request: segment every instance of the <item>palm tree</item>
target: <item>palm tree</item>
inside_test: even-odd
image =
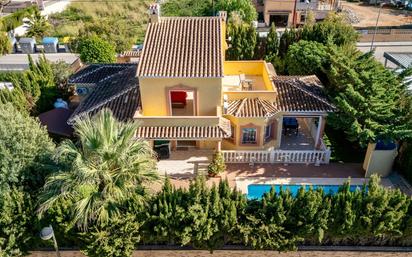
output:
[[[109,110],[103,110],[92,118],[85,118],[76,122],[75,131],[79,139],[77,145],[69,140],[64,141],[56,150],[56,159],[69,161],[69,168],[49,176],[40,195],[40,206],[38,211],[41,215],[58,202],[65,201],[72,203],[73,223],[78,225],[80,229],[87,230],[88,224],[96,222],[101,225],[108,224],[111,218],[118,217],[124,204],[131,200],[144,201],[144,189],[148,182],[160,179],[156,170],[156,161],[152,150],[147,142],[133,138],[137,128],[137,123],[122,123],[117,121]]]
[[[36,8],[34,12],[30,17],[31,18],[26,18],[24,21],[24,27],[27,28],[26,36],[40,38],[46,35],[51,26],[47,19],[47,17],[42,15],[40,11]]]

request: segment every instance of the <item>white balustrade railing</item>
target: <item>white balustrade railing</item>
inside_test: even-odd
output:
[[[331,153],[330,149],[302,151],[298,150],[284,150],[276,149],[278,150],[260,151],[239,151],[235,150],[231,151],[224,150],[222,151],[226,163],[303,163],[308,164],[312,163],[319,164],[325,164],[329,163]]]

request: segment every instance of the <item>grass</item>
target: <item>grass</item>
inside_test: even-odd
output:
[[[148,5],[153,1],[143,0],[133,0],[114,2],[112,1],[93,0],[86,2],[72,2],[64,12],[50,16],[50,21],[53,26],[53,30],[49,33],[60,38],[67,37],[78,37],[89,27],[94,25],[97,26],[101,25],[107,29],[99,32],[96,28],[97,33],[109,34],[104,37],[116,45],[119,38],[113,39],[115,36],[120,37],[127,42],[140,43],[143,41],[148,17],[147,13]],[[129,50],[127,49],[118,49],[121,50]]]

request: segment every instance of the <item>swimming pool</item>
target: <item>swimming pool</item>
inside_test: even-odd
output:
[[[247,194],[248,199],[258,199],[262,197],[264,193],[269,192],[273,186],[278,194],[280,191],[281,186],[283,190],[288,190],[293,194],[291,195],[296,195],[298,191],[301,187],[306,187],[304,188],[309,189],[310,185],[281,185],[261,184],[252,184],[248,185],[248,196]],[[337,193],[340,186],[341,185],[311,185],[313,189],[322,188],[326,194],[335,194]],[[363,186],[361,185],[350,185],[350,191],[354,191],[358,189],[361,190]]]

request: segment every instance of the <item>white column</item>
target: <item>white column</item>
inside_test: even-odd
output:
[[[217,151],[221,151],[221,141],[218,141],[217,147]]]
[[[315,143],[315,148],[317,147],[320,141],[321,127],[322,129],[323,117],[321,116],[319,116],[318,126],[317,129]]]

